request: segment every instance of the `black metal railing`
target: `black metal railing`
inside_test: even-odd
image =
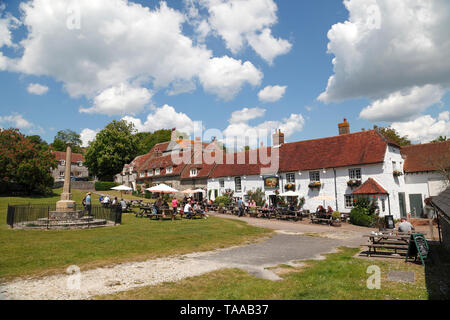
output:
[[[7,212],[7,223],[12,229],[16,225],[30,223],[30,227],[33,223],[41,221],[38,226],[50,227],[50,212],[56,211],[56,204],[38,204],[16,205],[8,205]],[[97,220],[105,220],[111,222],[115,225],[122,223],[122,210],[120,206],[114,206],[106,207],[98,205],[92,205],[91,208],[90,213],[84,208],[82,209],[84,216]]]

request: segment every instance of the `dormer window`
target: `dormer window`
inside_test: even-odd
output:
[[[196,168],[192,168],[190,171],[190,176],[192,177],[196,177],[198,174],[198,170]]]
[[[83,166],[83,162],[82,161],[78,161],[78,166],[81,167]]]
[[[66,163],[65,160],[60,160],[60,164],[61,166],[65,166]]]
[[[166,174],[171,174],[173,172],[173,168],[174,167],[170,166],[166,168]]]
[[[148,171],[148,176],[153,176],[153,170],[154,169]]]
[[[160,175],[160,168],[156,168],[155,171],[155,175]]]
[[[143,172],[140,172],[140,177],[145,177],[145,172],[141,171]]]

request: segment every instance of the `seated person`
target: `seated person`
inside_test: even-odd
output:
[[[156,202],[153,204],[152,210],[152,214],[158,214],[159,212],[159,208]]]
[[[407,221],[407,219],[402,217],[401,222],[398,227],[398,231],[400,232],[409,233],[415,230],[411,223]]]
[[[184,210],[183,211],[185,215],[186,215],[188,219],[190,219],[192,214],[192,207],[189,202],[184,206]]]
[[[291,211],[295,211],[295,207],[293,203],[290,203],[289,208],[287,208]]]

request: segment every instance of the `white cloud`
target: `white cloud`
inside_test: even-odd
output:
[[[11,125],[15,128],[22,129],[31,129],[34,125],[30,122],[28,120],[24,119],[22,115],[18,114],[12,114],[8,116],[0,116],[0,123],[3,123]]]
[[[19,26],[20,24],[19,20],[9,14],[3,14],[4,9],[5,11],[5,6],[4,4],[0,4],[0,48],[4,46],[15,47],[17,46],[13,43],[11,29],[13,29]]]
[[[192,40],[183,34],[183,25],[186,21],[186,16],[179,11],[168,7],[164,0],[155,10],[126,0],[79,0],[74,3],[80,13],[79,27],[70,24],[72,17],[68,9],[74,4],[61,1],[45,0],[34,0],[21,3],[22,21],[28,32],[20,44],[23,50],[23,55],[14,59],[9,59],[0,53],[0,68],[25,74],[49,76],[62,83],[71,97],[84,96],[95,104],[89,111],[103,111],[103,99],[107,93],[111,97],[116,97],[112,89],[125,83],[134,88],[149,88],[153,93],[165,88],[172,94],[192,91],[198,78],[203,83],[206,91],[230,99],[248,82],[254,85],[259,84],[262,73],[249,62],[242,62],[226,57],[213,59],[213,53],[202,44],[194,44]],[[135,112],[142,108],[142,101],[122,113]],[[129,105],[121,100],[117,103],[127,109]],[[214,83],[214,77],[221,80]],[[120,111],[113,108],[116,115]]]
[[[272,0],[198,0],[201,6],[207,9],[209,14],[208,21],[211,29],[223,38],[228,49],[234,54],[238,53],[243,47],[247,43],[264,59],[270,64],[277,56],[288,53],[292,46],[287,40],[273,38],[270,27],[277,23],[277,4]]]
[[[99,95],[94,98],[93,107],[89,108],[81,108],[79,112],[86,113],[97,113],[111,115],[137,114],[144,110],[145,106],[150,102],[152,95],[150,91],[145,88],[134,88],[124,84],[119,85],[121,86],[112,87],[102,91]]]
[[[219,58],[214,58],[208,61],[205,67],[199,77],[205,91],[213,93],[225,100],[231,100],[241,90],[242,86],[246,83],[256,86],[260,84],[263,76],[261,72],[251,63],[247,61],[243,63],[239,60],[238,60],[226,56]]]
[[[279,100],[284,96],[287,86],[281,86],[275,85],[277,86],[267,86],[257,94],[260,101],[265,102],[275,102]]]
[[[335,56],[333,60],[334,74],[329,79],[326,91],[321,94],[318,99],[327,103],[333,101],[337,102],[352,98],[365,97],[373,100],[388,99],[391,94],[429,85],[440,86],[445,89],[450,88],[450,41],[448,35],[450,28],[450,2],[445,0],[432,0],[428,1],[416,0],[344,0],[344,4],[349,12],[349,17],[347,21],[333,25],[328,34],[329,42],[327,51]]]
[[[48,92],[49,88],[47,86],[38,84],[36,83],[30,83],[27,89],[27,90],[30,94],[41,95],[42,95]]]
[[[278,56],[286,54],[291,50],[292,46],[287,40],[281,39],[277,39],[272,36],[270,29],[266,28],[259,34],[252,34],[248,36],[248,41],[251,47],[265,60],[271,65],[273,64],[273,60]]]
[[[235,124],[244,122],[246,123],[250,120],[265,116],[266,109],[256,108],[244,108],[244,109],[233,112],[231,117],[229,121],[231,124]]]
[[[94,141],[96,138],[96,134],[100,131],[99,129],[95,130],[89,129],[90,128],[86,128],[82,130],[80,134],[80,138],[82,142],[82,147],[88,147],[90,142]]]
[[[437,138],[440,136],[450,136],[450,114],[449,110],[444,112],[440,113],[438,117],[434,118],[429,115],[421,116],[411,121],[403,122],[395,122],[390,126],[398,131],[402,135],[406,135],[411,140],[415,142],[419,142],[423,143],[428,142]]]
[[[190,134],[190,133],[194,132],[195,125],[194,121],[189,118],[186,114],[176,111],[174,107],[167,105],[165,105],[160,108],[156,108],[153,113],[150,113],[147,117],[146,121],[144,122],[140,119],[128,116],[121,118],[134,124],[136,128],[139,132],[152,132],[156,130],[164,129],[177,128],[179,131]]]
[[[257,113],[261,117],[263,113],[260,108],[258,112],[254,113],[248,112],[253,109],[244,108],[243,110],[235,112],[232,115],[229,126],[223,130],[224,141],[231,148],[235,145],[239,148],[248,145],[253,148],[258,147],[260,142],[262,142],[266,145],[271,142],[272,134],[275,130],[279,129],[284,133],[287,138],[298,132],[302,131],[305,121],[301,114],[291,114],[289,118],[284,118],[280,121],[266,121],[254,126],[249,125],[248,121],[252,119],[256,118]],[[245,115],[250,114],[254,116],[247,116],[248,120],[236,121],[236,114],[239,112]]]
[[[388,121],[397,121],[406,120],[417,114],[422,112],[430,106],[440,102],[445,92],[440,86],[432,85],[427,85],[423,87],[414,87],[407,90],[395,92],[391,94],[386,98],[374,101],[368,106],[361,111],[360,117],[368,120],[375,121],[381,120]]]

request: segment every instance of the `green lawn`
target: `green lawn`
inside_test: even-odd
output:
[[[282,281],[273,281],[256,278],[241,270],[235,269],[229,269],[213,272],[202,276],[186,279],[176,283],[165,283],[160,285],[140,288],[111,295],[96,297],[100,299],[151,299],[156,300],[177,299],[196,300],[200,299],[221,300],[325,300],[330,299],[363,300],[367,299],[386,300],[407,299],[405,300],[428,299],[428,295],[425,283],[424,268],[420,265],[406,264],[402,261],[373,261],[354,257],[358,249],[341,248],[340,252],[327,255],[327,259],[320,261],[308,261],[303,268],[295,268],[288,266],[281,266],[276,270],[283,279]],[[415,271],[416,284],[409,284],[387,281],[386,277],[389,270],[396,270]],[[381,290],[369,290],[365,284],[369,275],[366,271],[369,265],[378,265],[382,271]]]
[[[40,203],[51,203],[59,200],[60,188],[52,197],[0,197],[0,269],[0,281],[8,280],[14,277],[28,275],[35,276],[51,274],[64,271],[67,266],[75,264],[85,269],[128,261],[137,261],[176,254],[181,254],[198,251],[204,251],[241,244],[247,241],[253,241],[263,236],[270,234],[270,230],[253,227],[239,221],[211,217],[206,220],[151,221],[147,219],[137,218],[132,214],[124,214],[122,225],[114,227],[85,230],[15,230],[6,225],[6,212],[7,204]],[[73,199],[80,204],[84,194],[73,189]],[[97,202],[98,196],[93,195],[93,203]]]

